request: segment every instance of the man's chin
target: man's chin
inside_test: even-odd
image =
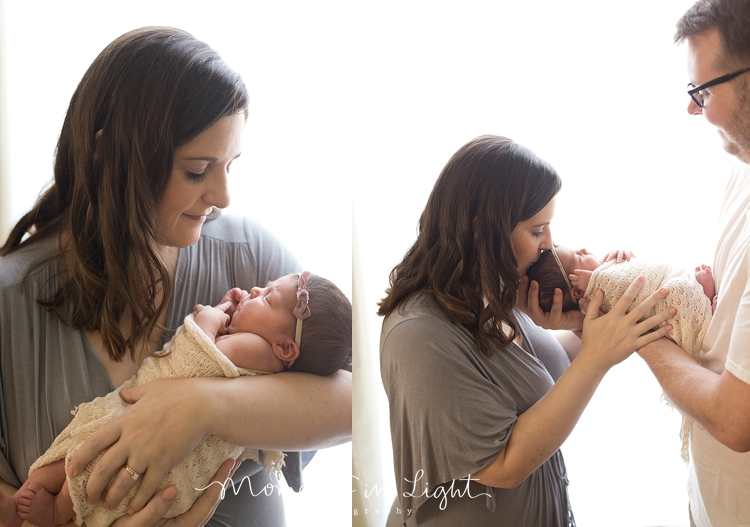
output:
[[[722,130],[719,130],[719,134],[722,139],[724,148],[726,152],[736,157],[737,159],[746,164],[750,164],[750,143],[744,147],[732,138],[728,137]]]
[[[737,158],[741,162],[746,164],[750,164],[750,153],[747,149],[743,149],[735,143],[729,143],[725,142],[724,147],[726,152]]]

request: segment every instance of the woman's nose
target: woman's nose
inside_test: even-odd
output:
[[[210,185],[203,196],[205,202],[215,207],[222,209],[228,206],[230,202],[230,197],[228,187],[228,174],[226,169],[221,169],[221,171],[215,174],[215,177],[211,178]]]
[[[545,229],[545,235],[542,239],[542,241],[540,244],[540,250],[551,250],[553,246],[552,240],[551,231],[548,226]]]

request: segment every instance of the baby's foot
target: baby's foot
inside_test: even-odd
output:
[[[65,523],[58,517],[55,507],[55,496],[51,494],[41,486],[38,482],[29,481],[19,490],[18,507],[18,515],[22,518],[39,527],[54,527]]]
[[[20,527],[24,520],[18,516],[16,503],[13,498],[6,496],[1,489],[0,492],[0,527]]]
[[[712,300],[716,294],[714,278],[710,266],[703,264],[695,268],[695,275],[696,279],[703,289],[705,295]]]

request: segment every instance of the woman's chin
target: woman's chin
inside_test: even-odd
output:
[[[166,236],[161,236],[157,238],[157,243],[164,246],[181,248],[185,248],[197,243],[200,237],[201,231],[200,227],[195,229],[186,230]]]

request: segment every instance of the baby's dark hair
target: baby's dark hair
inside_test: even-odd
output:
[[[311,274],[308,283],[310,316],[303,321],[300,345],[300,354],[289,369],[291,371],[299,371],[322,375],[329,375],[342,368],[350,370],[352,358],[352,304],[338,287],[330,281],[317,275]]]
[[[562,270],[558,264],[551,250],[547,250],[542,252],[538,260],[527,270],[526,274],[530,281],[535,280],[539,285],[539,304],[542,309],[547,312],[551,310],[553,301],[554,291],[557,287],[563,291],[563,312],[579,309],[578,305],[572,297],[570,289],[566,281]]]

